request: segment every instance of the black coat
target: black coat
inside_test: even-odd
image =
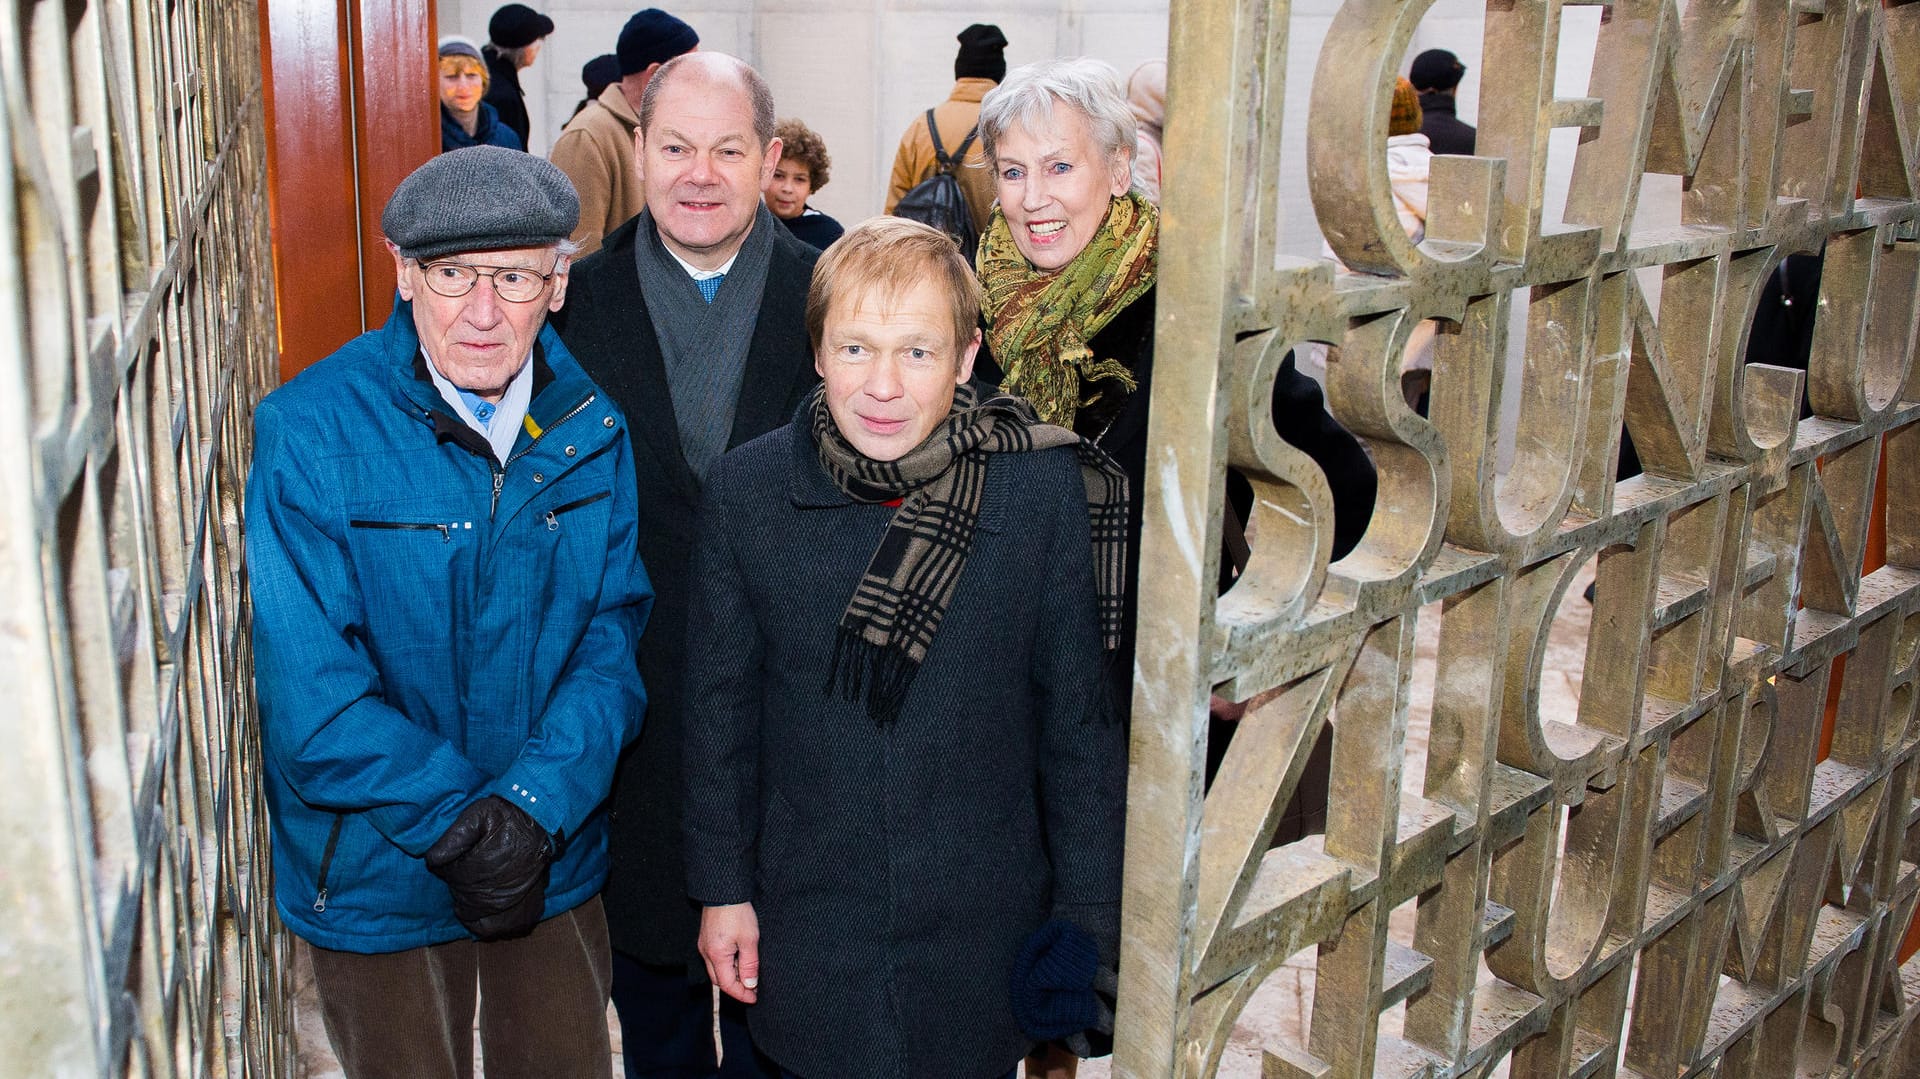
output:
[[[1745,362],[1808,370],[1815,325],[1819,311],[1819,302],[1824,253],[1794,253],[1782,260],[1763,287],[1749,333]],[[1802,418],[1811,416],[1812,412],[1803,391]]]
[[[530,118],[524,102],[524,93],[519,81],[518,69],[512,60],[500,54],[489,44],[483,48],[489,71],[489,84],[484,100],[498,112],[500,122],[518,135],[522,149],[529,149]]]
[[[657,593],[654,613],[640,645],[639,664],[650,702],[646,722],[616,774],[611,821],[611,872],[604,897],[613,947],[652,964],[694,962],[698,914],[686,897],[680,833],[682,695],[688,574],[700,488],[682,453],[659,344],[642,294],[634,258],[638,216],[609,234],[602,249],[573,267],[566,306],[552,319],[566,344],[592,379],[612,396],[629,418],[638,483],[639,549]],[[804,324],[805,299],[818,253],[778,228],[728,446],[736,446],[785,424],[816,379]]]
[[[823,251],[844,234],[845,229],[836,219],[822,213],[815,212],[790,219],[780,219],[787,229],[804,242]]]
[[[886,505],[853,503],[827,478],[808,435],[792,425],[726,455],[710,476],[695,567],[689,660],[686,782],[689,891],[704,903],[755,903],[761,960],[758,1002],[747,1010],[756,1045],[795,1074],[843,1079],[984,1079],[1006,1073],[1030,1047],[1010,1012],[1010,963],[1022,940],[1052,914],[1073,920],[1114,946],[1119,902],[1125,749],[1121,727],[1092,711],[1101,665],[1084,489],[1075,454],[1066,448],[991,456],[977,538],[949,609],[894,724],[882,727],[856,702],[823,692],[839,620],[894,511]]]
[[[1474,153],[1477,133],[1476,128],[1457,119],[1455,97],[1451,94],[1423,93],[1420,98],[1423,116],[1420,132],[1428,137],[1430,148],[1433,154],[1470,155]]]
[[[1824,256],[1824,252],[1790,254],[1778,264],[1763,288],[1749,331],[1744,361],[1807,371],[1817,317]],[[1623,425],[1615,478],[1624,480],[1644,471],[1630,432]],[[1804,385],[1799,415],[1804,419],[1813,415],[1809,394]]]

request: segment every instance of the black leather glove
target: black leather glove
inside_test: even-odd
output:
[[[496,795],[473,802],[426,854],[427,867],[450,886],[456,917],[477,938],[490,941],[525,936],[540,922],[554,849],[550,837],[528,813]]]

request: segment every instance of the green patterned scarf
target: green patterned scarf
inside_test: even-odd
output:
[[[1050,273],[1035,269],[1016,248],[1010,225],[996,206],[975,260],[986,294],[987,343],[1005,374],[1002,391],[1029,399],[1042,422],[1073,429],[1077,412],[1110,392],[1131,393],[1138,385],[1131,372],[1118,360],[1097,358],[1086,343],[1121,311],[1153,286],[1157,272],[1158,210],[1136,192],[1112,200],[1106,218],[1086,247],[1068,265]]]

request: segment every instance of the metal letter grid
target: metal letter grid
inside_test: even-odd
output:
[[[0,144],[0,498],[0,745],[6,754],[0,828],[0,1071],[19,1076],[290,1076],[286,938],[273,914],[252,705],[251,664],[239,518],[254,401],[275,376],[257,7],[239,0],[19,0],[0,15]]]
[[[1264,1046],[1267,1079],[1333,1076],[1758,1076],[1920,1074],[1908,1029],[1920,1004],[1920,963],[1895,956],[1920,890],[1915,708],[1920,602],[1920,379],[1912,372],[1920,265],[1920,2],[1854,0],[1616,0],[1602,9],[1588,97],[1554,96],[1564,5],[1558,0],[1495,0],[1486,6],[1477,158],[1435,158],[1425,242],[1410,244],[1393,213],[1384,150],[1394,75],[1431,0],[1350,0],[1333,15],[1312,81],[1306,156],[1314,213],[1350,275],[1323,260],[1274,259],[1290,10],[1286,0],[1174,3],[1168,165],[1128,819],[1118,1076],[1209,1076],[1248,998],[1293,953],[1318,954],[1310,1024],[1297,1043]],[[1380,471],[1379,502],[1362,548],[1329,567],[1331,492],[1315,465],[1281,441],[1267,418],[1277,364],[1300,342],[1327,342],[1331,411],[1364,440]],[[1784,256],[1826,247],[1810,372],[1741,364],[1760,288]],[[1598,588],[1578,714],[1541,714],[1539,683],[1550,623],[1579,567],[1597,556]],[[1335,726],[1327,836],[1270,850],[1269,837],[1318,730]],[[1415,623],[1439,613],[1431,747],[1423,776],[1402,770]],[[1253,562],[1224,596],[1216,583],[1226,467],[1253,478]],[[1398,360],[1416,323],[1441,319],[1430,422],[1401,399]],[[1211,786],[1203,784],[1209,690],[1255,700]],[[1678,227],[1633,227],[1646,173],[1686,177]],[[1551,130],[1580,130],[1565,215],[1543,206]],[[1862,573],[1877,478],[1886,483],[1886,567]],[[1614,483],[1623,422],[1649,472]],[[1511,468],[1496,470],[1502,403],[1517,404]],[[1524,363],[1508,374],[1509,312],[1524,312]],[[1390,912],[1417,905],[1412,945],[1389,938]],[[1819,757],[1822,712],[1839,682],[1831,754]],[[1817,415],[1798,419],[1803,383]]]

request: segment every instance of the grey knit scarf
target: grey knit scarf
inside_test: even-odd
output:
[[[1059,446],[1076,447],[1086,491],[1102,640],[1109,656],[1118,648],[1122,633],[1127,506],[1127,477],[1100,448],[1065,428],[1041,423],[1026,400],[1000,395],[979,402],[971,386],[958,387],[951,412],[921,444],[893,462],[874,461],[856,451],[835,426],[819,387],[804,406],[821,463],[831,480],[849,497],[868,503],[901,500],[839,624],[826,690],[856,701],[864,689],[869,716],[884,725],[897,718],[907,693],[950,606],[976,534],[989,454],[1028,452]]]
[[[758,208],[751,228],[711,305],[704,299],[694,281],[665,248],[649,210],[642,212],[635,244],[636,266],[647,308],[660,346],[683,455],[693,475],[703,479],[708,468],[725,452],[733,423],[747,358],[758,317],[777,223],[763,203]]]

